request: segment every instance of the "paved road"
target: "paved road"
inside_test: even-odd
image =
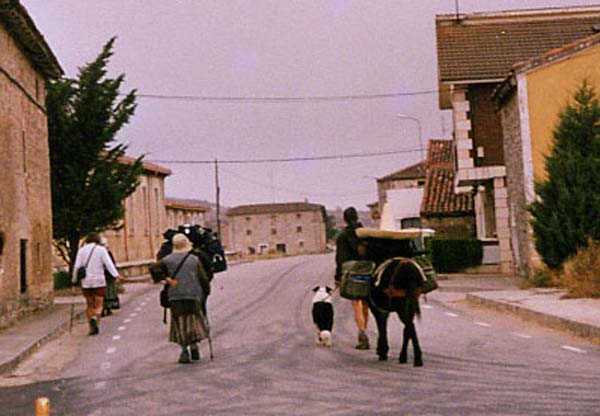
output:
[[[54,414],[67,415],[197,415],[397,415],[401,414],[454,415],[476,414],[519,415],[591,415],[600,413],[600,348],[596,345],[498,314],[457,305],[450,309],[434,299],[423,305],[423,316],[417,328],[424,352],[425,367],[419,368],[399,364],[394,358],[399,352],[401,326],[396,320],[390,320],[391,360],[380,364],[374,352],[353,350],[356,335],[349,302],[335,298],[334,348],[317,348],[310,316],[311,288],[316,284],[329,282],[333,271],[331,254],[290,258],[240,265],[216,276],[208,308],[213,329],[215,360],[209,361],[207,344],[201,344],[202,361],[198,364],[177,365],[178,347],[167,343],[167,327],[162,324],[162,311],[158,306],[158,289],[131,302],[116,315],[103,321],[100,336],[88,339],[84,322],[77,326],[73,333],[50,344],[19,368],[12,377],[0,379],[0,415],[32,415],[34,397],[49,396]],[[375,341],[374,321],[369,331]]]

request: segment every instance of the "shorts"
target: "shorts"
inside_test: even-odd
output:
[[[104,286],[105,287],[89,288],[82,288],[82,292],[85,298],[86,297],[105,297],[106,293],[106,287]]]

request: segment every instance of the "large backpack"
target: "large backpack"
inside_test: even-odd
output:
[[[342,270],[340,288],[340,295],[344,298],[353,300],[360,299],[364,300],[369,299],[374,278],[375,264],[373,261],[365,260],[350,260],[352,261],[347,261],[342,264]]]

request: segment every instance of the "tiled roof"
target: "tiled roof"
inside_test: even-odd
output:
[[[600,6],[580,7],[530,10],[513,12],[479,13],[461,15],[461,20],[457,21],[455,15],[442,15],[436,17],[436,28],[438,63],[439,69],[438,73],[440,84],[444,82],[498,80],[504,79],[508,72],[515,63],[527,60],[544,52],[592,35],[600,29]]]
[[[377,182],[384,182],[393,180],[410,179],[418,179],[425,178],[426,174],[426,161],[422,161],[418,163],[413,165],[412,165],[390,174],[383,177],[377,179]]]
[[[143,171],[146,173],[151,173],[160,175],[164,176],[168,176],[172,174],[171,170],[155,164],[147,162],[143,162]],[[123,156],[118,160],[124,164],[133,164],[136,159],[128,156]]]
[[[276,203],[264,204],[244,205],[231,208],[227,212],[227,216],[252,215],[266,214],[289,213],[312,211],[320,211],[323,207],[322,205],[303,202],[292,202],[290,203]]]
[[[210,208],[203,204],[197,201],[187,199],[167,198],[165,202],[167,208],[179,209],[190,210],[188,211],[209,212]]]
[[[4,25],[17,42],[23,52],[39,71],[47,77],[52,79],[62,77],[63,71],[58,61],[41,33],[39,32],[24,6],[22,6],[18,0],[0,0],[0,24]]]
[[[429,142],[427,160],[429,167],[440,166],[453,167],[452,140],[430,140]]]
[[[453,168],[445,167],[432,167],[428,172],[421,208],[421,215],[425,217],[440,216],[451,216],[474,215],[474,208],[473,199],[471,193],[466,193],[456,194],[454,191],[454,172]]]

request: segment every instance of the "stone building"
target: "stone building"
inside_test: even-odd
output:
[[[247,205],[230,208],[227,213],[228,223],[228,251],[244,255],[276,253],[293,255],[297,254],[323,252],[326,248],[325,219],[325,208],[321,205],[304,202],[295,202],[291,203],[280,203]]]
[[[48,137],[45,101],[45,80],[59,78],[62,74],[62,70],[56,58],[26,10],[18,1],[0,0],[0,328],[14,322],[22,314],[51,305],[53,284],[52,273],[52,226]]]
[[[427,172],[425,188],[420,210],[423,227],[435,230],[435,236],[470,238],[476,236],[473,200],[471,192],[456,193],[454,187],[454,164],[451,140],[430,140],[428,145]]]
[[[121,229],[103,233],[108,239],[110,248],[120,268],[121,273],[126,276],[143,273],[145,267],[154,260],[163,239],[162,234],[168,228],[166,207],[165,186],[165,178],[172,173],[169,169],[150,163],[144,162],[140,183],[135,192],[124,201],[125,213]],[[121,163],[132,163],[133,159],[124,156]]]
[[[440,109],[453,111],[454,149],[455,156],[455,186],[459,192],[474,190],[477,236],[490,242],[496,241],[499,250],[501,271],[508,273],[513,271],[513,255],[511,243],[505,150],[501,120],[491,96],[515,63],[526,60],[552,49],[594,34],[600,26],[600,7],[594,6],[483,13],[436,16],[436,28]]]
[[[179,225],[188,224],[205,226],[206,224],[205,214],[209,211],[209,207],[198,201],[186,199],[167,198],[166,202],[167,224],[168,228],[176,229]]]
[[[510,227],[514,261],[518,274],[524,277],[530,276],[535,269],[541,266],[541,261],[535,248],[529,212],[525,209],[535,199],[534,182],[542,180],[546,178],[545,157],[551,153],[553,132],[559,121],[559,116],[568,102],[572,102],[575,93],[585,80],[600,93],[600,33],[549,51],[534,58],[516,64],[502,84],[497,88],[494,97],[500,111],[504,135],[504,145],[506,157],[508,195],[510,203]]]

